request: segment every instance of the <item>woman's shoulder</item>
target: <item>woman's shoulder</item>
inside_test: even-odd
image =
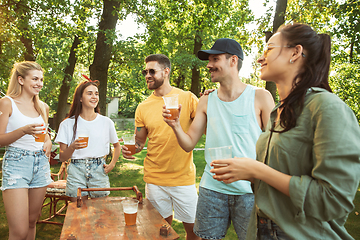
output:
[[[335,94],[328,91],[324,89],[316,88],[312,88],[306,97],[306,98],[304,107],[310,110],[312,116],[318,116],[327,115],[336,116],[340,118],[347,116],[349,117],[354,115],[355,116],[351,108],[344,102]]]
[[[73,117],[70,117],[66,118],[59,124],[64,125],[73,125],[75,121],[75,118]]]
[[[329,107],[333,105],[346,105],[337,95],[328,91],[324,89],[318,88],[313,87],[308,90],[308,94],[307,94],[305,102],[310,105],[318,105],[324,107]]]
[[[0,106],[3,107],[7,107],[11,108],[12,104],[12,103],[9,97],[4,97],[0,99]]]

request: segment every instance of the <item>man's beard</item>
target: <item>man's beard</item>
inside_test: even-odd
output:
[[[164,81],[164,78],[158,79],[152,78],[151,80],[154,82],[152,83],[149,85],[148,84],[148,89],[150,90],[154,90],[158,88],[163,85]]]

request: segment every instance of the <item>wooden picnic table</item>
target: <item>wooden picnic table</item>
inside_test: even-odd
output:
[[[107,197],[103,198],[83,200],[82,207],[78,207],[76,202],[69,203],[64,222],[60,238],[60,240],[82,240],[103,239],[101,240],[120,239],[148,240],[163,239],[177,239],[179,236],[152,205],[148,199],[143,199],[142,204],[139,204],[137,216],[136,225],[130,226],[126,226],[121,201],[127,198],[124,197]],[[165,225],[169,228],[168,236],[160,235],[160,228]]]

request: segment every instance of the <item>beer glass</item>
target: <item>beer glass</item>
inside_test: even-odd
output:
[[[213,161],[214,160],[227,159],[232,158],[232,146],[226,146],[222,147],[208,148],[208,152],[209,152],[211,160]],[[215,168],[219,168],[227,166],[227,164],[213,164],[214,169]]]
[[[135,142],[135,134],[125,134],[122,138],[124,142],[124,146],[126,146],[131,153],[130,155],[134,155],[136,153]]]
[[[123,200],[122,203],[124,214],[125,220],[125,224],[129,226],[131,225],[135,225],[136,223],[137,214],[138,206],[139,201],[135,199],[125,199],[127,200]]]
[[[88,146],[89,134],[88,130],[84,129],[78,129],[77,132],[77,136],[79,140],[79,143],[83,143],[84,145],[80,148],[86,148]]]
[[[38,127],[38,130],[36,134],[35,132],[36,139],[35,137],[35,142],[43,142],[45,141],[45,137],[47,133],[48,129],[48,124],[44,124],[44,126],[40,127]]]
[[[167,110],[169,110],[171,115],[170,117],[165,117],[168,119],[173,120],[179,117],[178,97],[177,93],[176,95],[173,95],[163,96],[164,102]]]

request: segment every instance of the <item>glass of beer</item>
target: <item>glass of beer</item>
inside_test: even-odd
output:
[[[135,149],[136,151],[135,144],[135,134],[125,134],[122,138],[124,142],[124,146],[126,146],[131,153],[130,155],[134,155],[136,153]]]
[[[124,214],[125,220],[125,224],[129,226],[131,225],[135,225],[136,223],[137,214],[138,206],[139,201],[135,199],[125,199],[127,200],[123,200],[122,203]]]
[[[86,148],[88,145],[89,136],[89,132],[85,129],[80,129],[78,130],[77,131],[77,136],[79,140],[79,143],[81,143],[84,145],[80,148]]]
[[[173,120],[179,117],[179,109],[178,96],[177,94],[175,95],[171,95],[163,96],[164,102],[167,110],[169,110],[171,115],[170,117],[167,117],[167,119]]]
[[[208,152],[209,152],[211,160],[213,161],[214,160],[227,159],[232,158],[232,146],[226,146],[222,147],[208,148]],[[227,166],[227,164],[213,164],[214,169],[215,168],[219,168]]]
[[[44,126],[40,127],[38,127],[38,130],[36,134],[35,132],[35,142],[43,142],[45,141],[45,137],[47,133],[48,129],[48,124],[45,124],[44,122]]]

